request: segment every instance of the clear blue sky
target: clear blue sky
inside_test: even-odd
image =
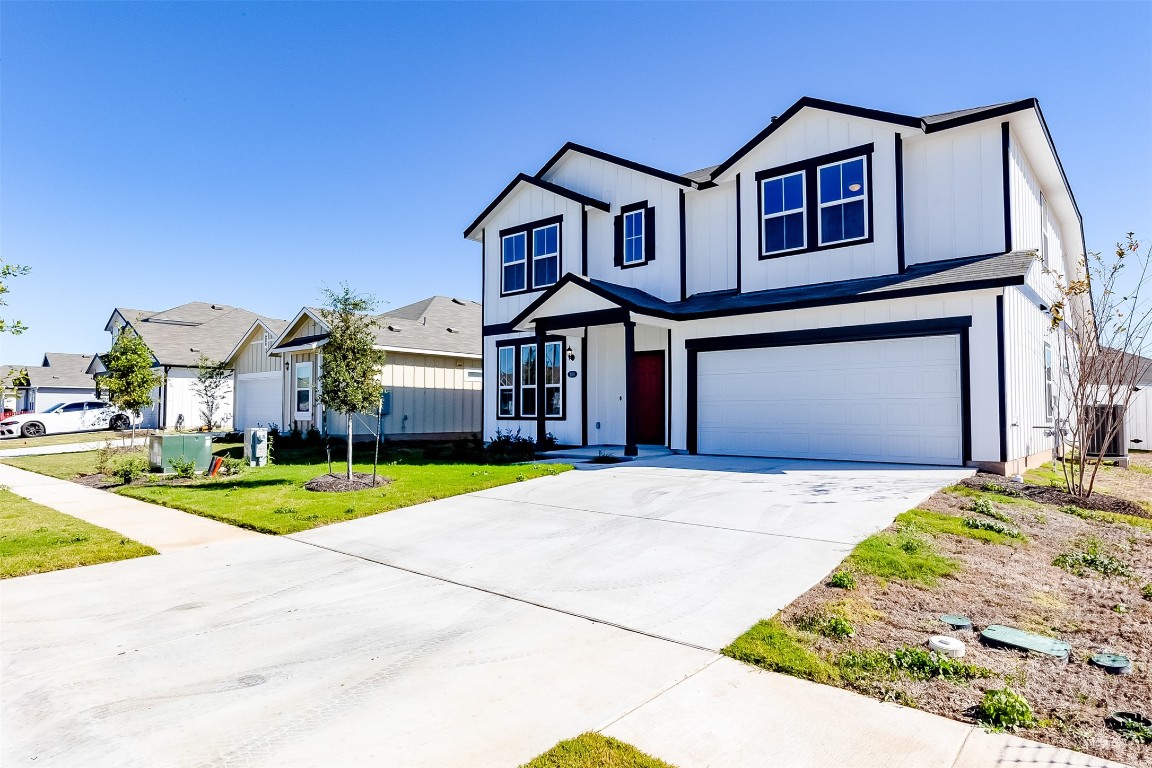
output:
[[[8,261],[32,266],[32,275],[13,281],[6,314],[26,321],[29,333],[0,341],[0,362],[36,363],[43,351],[102,352],[110,342],[102,328],[114,305],[160,310],[191,300],[221,302],[284,318],[317,299],[319,284],[346,280],[396,306],[436,293],[479,299],[479,249],[460,232],[518,171],[533,172],[568,139],[675,172],[720,162],[800,96],[808,95],[903,113],[923,114],[1038,96],[1084,217],[1089,248],[1104,249],[1130,229],[1152,239],[1152,58],[1148,55],[1151,3],[476,4],[206,3],[0,3],[0,251]]]

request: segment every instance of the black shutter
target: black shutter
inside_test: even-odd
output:
[[[645,261],[653,261],[655,256],[655,207],[649,207],[645,209],[645,238],[644,242],[645,246]]]
[[[619,267],[623,267],[623,216],[619,215],[614,218],[614,266]]]

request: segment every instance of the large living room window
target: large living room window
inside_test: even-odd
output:
[[[562,340],[545,341],[543,382],[539,378],[537,345],[534,341],[512,341],[499,343],[497,347],[497,416],[502,419],[533,418],[537,417],[538,388],[542,385],[544,389],[544,416],[553,419],[564,418],[564,345]]]
[[[872,220],[871,167],[874,145],[867,144],[759,171],[755,175],[759,212],[759,259],[770,259],[859,244],[872,241]]]
[[[558,282],[561,267],[562,217],[555,217],[500,231],[501,253],[501,295],[509,295],[542,289]]]

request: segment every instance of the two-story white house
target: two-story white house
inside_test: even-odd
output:
[[[618,445],[633,456],[641,443],[696,453],[978,466],[1010,474],[1050,458],[1053,382],[1058,372],[1046,311],[1054,295],[1050,270],[1073,275],[1084,246],[1080,215],[1036,99],[917,118],[804,97],[717,166],[686,174],[669,173],[569,142],[534,175],[518,175],[464,232],[482,245],[484,333],[484,433],[520,428],[529,436],[552,432],[562,445]]]

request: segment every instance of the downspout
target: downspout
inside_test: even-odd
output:
[[[163,366],[163,379],[160,391],[161,409],[160,422],[157,426],[162,430],[167,430],[168,404],[167,390],[168,386],[168,375],[170,370],[170,366]]]

